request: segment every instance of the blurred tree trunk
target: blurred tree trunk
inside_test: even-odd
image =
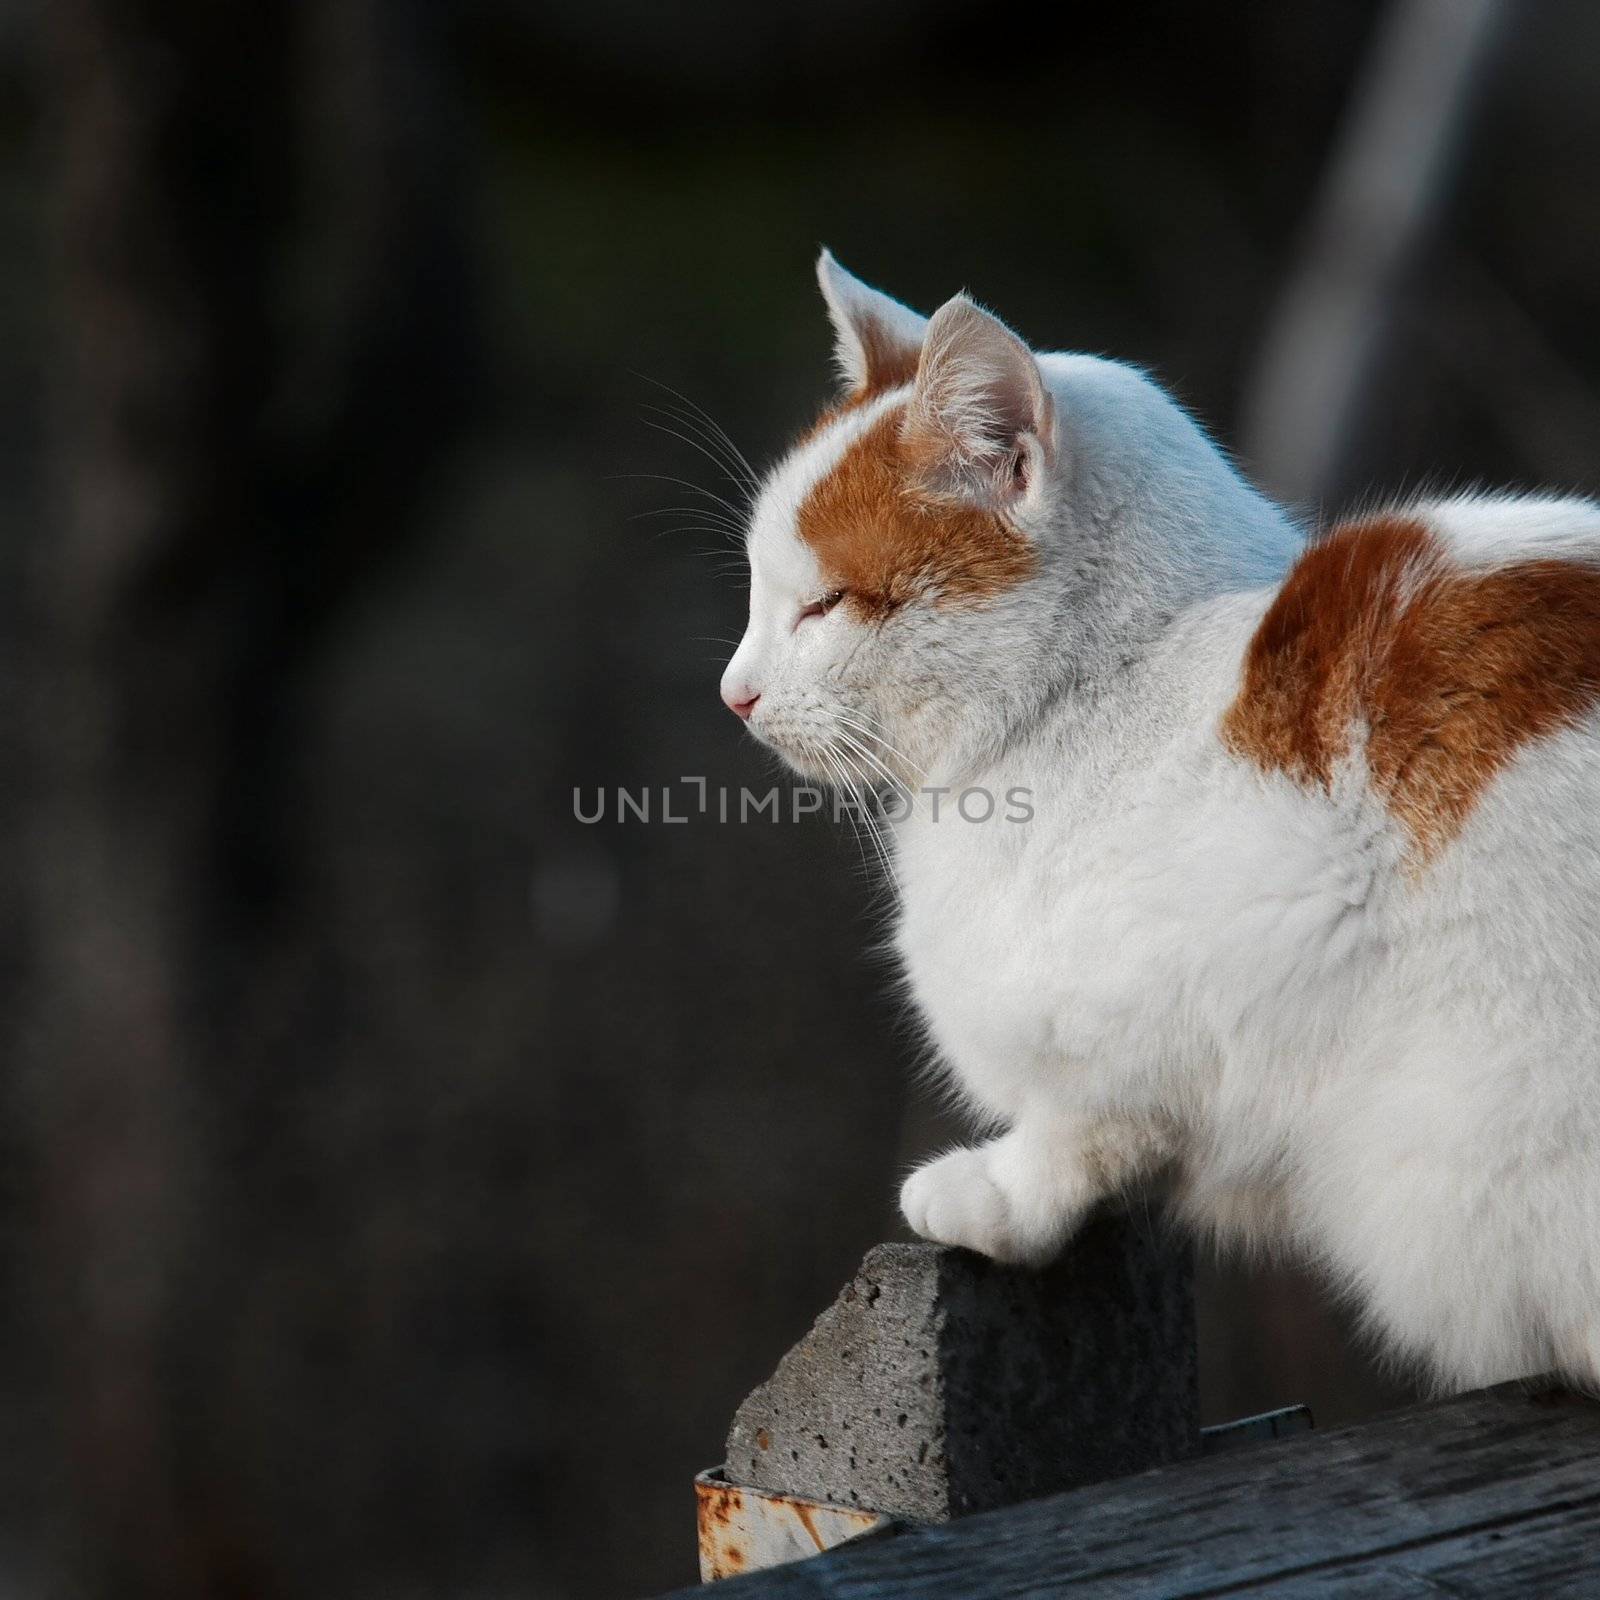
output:
[[[1482,94],[1496,38],[1510,13],[1504,0],[1396,0],[1383,19],[1350,102],[1308,222],[1301,252],[1273,310],[1244,403],[1243,456],[1264,488],[1281,499],[1317,513],[1324,498],[1339,489],[1367,395],[1378,372],[1406,275],[1430,228],[1447,203],[1473,113]]]
[[[63,0],[48,13],[58,134],[55,239],[59,321],[51,442],[57,513],[39,562],[40,649],[37,982],[46,1270],[55,1281],[74,1558],[92,1592],[173,1596],[256,1589],[235,1559],[223,1486],[201,1482],[183,1412],[205,1389],[179,1315],[186,1273],[205,1255],[205,1208],[216,1200],[204,1091],[213,999],[204,980],[215,908],[205,890],[216,859],[233,685],[253,598],[238,582],[242,556],[258,538],[253,458],[268,346],[263,290],[282,151],[283,14],[278,10]]]
[[[285,792],[293,778],[291,706],[317,636],[359,578],[398,543],[394,530],[461,386],[438,346],[457,347],[460,321],[406,315],[419,282],[451,278],[454,260],[440,157],[405,158],[439,131],[420,6],[345,0],[319,7],[61,0],[47,10],[47,99],[56,123],[53,237],[57,320],[50,440],[54,514],[36,560],[34,993],[35,1139],[44,1214],[42,1267],[74,1520],[69,1542],[88,1592],[123,1595],[259,1594],[273,1589],[270,1537],[249,1492],[230,1347],[250,1283],[253,1192],[248,1116],[261,1102],[236,1076],[271,1064],[245,1060],[279,908],[294,881]],[[331,291],[286,329],[284,284],[297,176],[314,169],[327,199],[308,246],[332,253]],[[323,113],[309,129],[296,124],[295,87]],[[381,447],[385,421],[398,419],[395,454]]]

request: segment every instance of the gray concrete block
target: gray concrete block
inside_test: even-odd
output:
[[[1199,1449],[1194,1325],[1188,1250],[1145,1216],[1107,1215],[1090,1222],[1058,1263],[1040,1272],[1004,1267],[965,1251],[920,1244],[887,1244],[869,1251],[851,1284],[738,1410],[728,1438],[725,1470],[734,1482],[929,1521],[1010,1503],[1178,1459]]]

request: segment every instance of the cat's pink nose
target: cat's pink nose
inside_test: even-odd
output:
[[[724,689],[723,694],[724,703],[742,720],[748,721],[760,698],[759,693],[752,694],[747,698],[740,698],[741,690]]]

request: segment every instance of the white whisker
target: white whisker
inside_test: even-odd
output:
[[[845,744],[847,748],[867,764],[874,784],[883,781],[898,792],[906,792],[906,787],[903,782],[892,774],[884,763],[849,733],[841,728],[835,728],[835,736]]]
[[[876,799],[875,784],[864,780],[860,774],[855,775],[861,781],[865,796],[862,800],[859,815],[872,840],[875,852],[882,867],[886,878],[897,891],[898,883],[893,868],[890,851],[882,833],[878,818],[873,815],[871,804]],[[832,752],[834,759],[844,765],[847,770],[854,770],[845,753],[836,750]]]
[[[740,487],[747,499],[752,498],[759,485],[747,465],[718,432],[713,432],[691,414],[677,410],[653,406],[647,408],[690,430],[691,437],[685,440],[706,455],[729,479]]]
[[[705,429],[715,437],[738,465],[753,486],[759,482],[759,475],[749,460],[727,432],[706,409],[687,395],[662,381],[635,371],[636,376],[671,395],[697,417]],[[686,417],[679,420],[691,420]]]
[[[862,870],[869,870],[867,861],[866,848],[856,816],[847,812],[857,848],[861,856]],[[837,773],[841,771],[837,761],[831,758],[825,747],[818,750],[823,765],[831,773]],[[836,776],[832,781],[837,788],[840,781]],[[850,787],[846,781],[845,788]]]
[[[691,481],[674,475],[642,472],[607,474],[607,481],[646,480],[670,483],[713,502],[742,524],[744,510],[717,493]]]
[[[865,712],[856,709],[851,711],[836,711],[835,716],[847,725],[866,735],[887,752],[903,763],[920,779],[926,780],[927,773],[887,739],[879,727],[873,725]]]
[[[752,486],[740,475],[730,472],[726,460],[693,437],[650,417],[643,417],[645,425],[661,433],[676,439],[694,449],[712,463],[719,473],[748,500]]]

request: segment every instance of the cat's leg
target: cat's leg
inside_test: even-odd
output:
[[[1173,1130],[1163,1123],[1121,1119],[1038,1118],[1020,1120],[1010,1132],[980,1147],[956,1149],[921,1166],[906,1179],[901,1191],[901,1209],[910,1227],[920,1236],[942,1244],[965,1247],[1003,1262],[1039,1265],[1059,1252],[1096,1201],[1156,1171],[1171,1160],[1176,1148]]]

